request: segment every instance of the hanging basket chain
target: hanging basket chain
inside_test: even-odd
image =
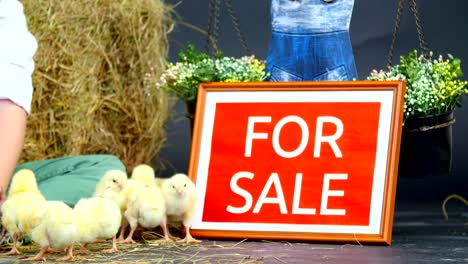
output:
[[[210,39],[212,28],[212,21],[214,16],[213,15],[214,10],[213,1],[211,0],[208,3],[208,15],[207,30],[206,32],[207,36],[205,44],[205,52],[209,52],[211,45],[211,37]]]
[[[418,38],[420,46],[423,51],[423,55],[427,58],[429,58],[430,51],[428,43],[425,38],[425,36],[422,28],[422,24],[417,8],[416,0],[409,0],[412,12],[415,18],[415,22],[418,35]],[[394,49],[396,44],[397,36],[399,32],[401,23],[401,19],[405,5],[407,0],[399,0],[398,4],[397,15],[395,21],[395,26],[393,31],[391,44],[389,49],[387,67],[391,67],[393,64]]]
[[[392,39],[389,51],[387,67],[391,67],[393,63],[394,50],[398,33],[399,33],[401,21],[401,18],[406,1],[407,0],[399,0],[398,4],[397,15],[395,21],[395,25],[392,37]]]
[[[417,9],[416,0],[410,0],[410,5],[415,18],[416,27],[418,34],[419,42],[420,46],[423,51],[426,58],[429,58],[430,52],[429,46],[427,42],[422,28],[422,24],[420,19],[419,14]]]
[[[207,37],[205,45],[205,51],[209,54],[211,49],[213,55],[217,53],[219,49],[218,48],[219,26],[220,20],[220,14],[221,0],[209,0],[208,7],[208,18],[207,33]],[[247,42],[245,36],[241,30],[239,17],[235,11],[232,0],[224,0],[228,12],[233,24],[238,37],[244,50],[248,54],[250,54],[250,50],[248,47]]]
[[[212,49],[212,54],[216,54],[218,51],[218,38],[219,32],[220,10],[220,0],[209,0],[208,13],[208,14],[207,37],[205,45],[205,51],[210,54],[210,49]]]
[[[225,0],[225,2],[228,12],[231,17],[231,19],[239,39],[247,55],[251,53],[249,47],[248,49],[247,42],[245,36],[241,30],[240,27],[240,23],[239,18],[235,11],[233,7],[232,0]]]

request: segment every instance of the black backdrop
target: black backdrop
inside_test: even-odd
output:
[[[385,67],[387,61],[389,45],[391,41],[398,0],[355,0],[350,32],[359,78],[364,80],[371,70]],[[436,54],[450,53],[462,60],[462,67],[468,77],[468,17],[465,12],[468,8],[468,0],[426,0],[417,2],[425,36],[431,49]],[[449,194],[458,193],[467,197],[468,191],[468,150],[468,105],[459,109],[455,113],[456,122],[453,127],[453,175],[449,177],[412,180],[408,179],[398,179],[397,200],[408,202],[441,201]],[[192,26],[178,25],[170,35],[170,61],[176,61],[178,51],[189,42],[201,49],[205,46],[206,36],[193,29],[193,26],[206,30],[208,18],[208,0],[166,0],[167,3],[176,5],[175,10],[179,19]],[[249,48],[259,59],[265,59],[270,35],[270,0],[232,0],[240,20],[240,26],[246,37]],[[162,172],[162,176],[168,176],[176,172],[187,172],[189,160],[191,139],[188,121],[185,117],[185,105],[180,101],[176,106],[172,117],[167,126],[168,140],[157,162],[164,162],[167,168]],[[227,56],[241,56],[245,55],[226,8],[222,5],[220,21],[219,40],[219,47]],[[407,2],[395,51],[394,63],[398,59],[399,55],[419,46],[414,18]],[[468,104],[468,99],[464,98],[463,103]]]

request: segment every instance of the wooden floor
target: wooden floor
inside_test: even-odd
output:
[[[151,237],[134,245],[122,245],[119,252],[115,254],[102,254],[97,251],[109,247],[109,243],[102,243],[94,246],[93,251],[90,255],[79,255],[75,257],[75,263],[228,263],[350,263],[468,263],[468,206],[458,200],[452,200],[447,203],[448,220],[445,220],[441,206],[445,195],[438,197],[436,192],[430,190],[433,186],[425,188],[417,182],[410,184],[401,181],[397,198],[394,220],[392,246],[350,245],[323,243],[302,243],[242,240],[238,241],[204,240],[201,245],[161,245],[154,243]],[[37,246],[24,246],[23,251],[23,256],[31,256],[37,252]],[[18,257],[0,257],[0,263],[18,263]],[[58,254],[47,255],[48,260],[53,260],[62,256]],[[465,186],[459,190],[467,190]],[[427,199],[431,197],[437,199]]]
[[[74,263],[220,263],[383,263],[468,263],[468,212],[462,203],[453,200],[447,207],[449,214],[449,219],[445,220],[439,204],[407,204],[398,206],[395,216],[395,221],[393,231],[393,242],[391,246],[347,245],[312,243],[302,243],[259,241],[220,241],[206,240],[200,245],[173,245],[167,246],[154,244],[151,240],[146,242],[142,241],[134,245],[120,247],[120,252],[115,254],[101,254],[95,251],[88,256],[78,255],[75,259]],[[0,263],[14,263],[18,261],[18,257],[2,257]],[[24,247],[25,255],[29,256],[35,253],[37,249],[33,247]],[[48,255],[48,260],[53,260],[61,256],[57,254]],[[104,248],[110,244],[101,244],[95,250]]]

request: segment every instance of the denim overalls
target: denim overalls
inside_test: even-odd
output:
[[[357,79],[357,75],[349,32],[349,26],[353,8],[354,0],[272,0],[271,12],[272,22],[272,34],[266,62],[271,81],[334,80],[348,80]]]

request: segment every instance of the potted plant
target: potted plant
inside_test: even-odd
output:
[[[162,89],[184,101],[187,106],[188,115],[193,129],[193,116],[195,111],[195,107],[198,85],[203,82],[256,82],[265,80],[268,76],[265,70],[265,63],[257,59],[253,56],[246,56],[238,58],[224,56],[222,52],[218,52],[212,57],[205,53],[196,50],[193,44],[189,44],[186,50],[181,51],[178,55],[179,61],[175,63],[168,63],[167,68],[155,82],[156,88]]]
[[[400,63],[383,70],[373,70],[368,78],[370,80],[406,80],[407,88],[405,96],[403,132],[401,142],[399,176],[405,177],[450,175],[451,171],[452,139],[452,125],[455,121],[453,114],[456,108],[461,106],[462,96],[468,93],[468,82],[461,79],[463,73],[461,67],[461,61],[449,54],[446,59],[441,55],[434,60],[432,52],[428,56],[418,55],[418,51],[414,50],[405,55],[400,57]]]

